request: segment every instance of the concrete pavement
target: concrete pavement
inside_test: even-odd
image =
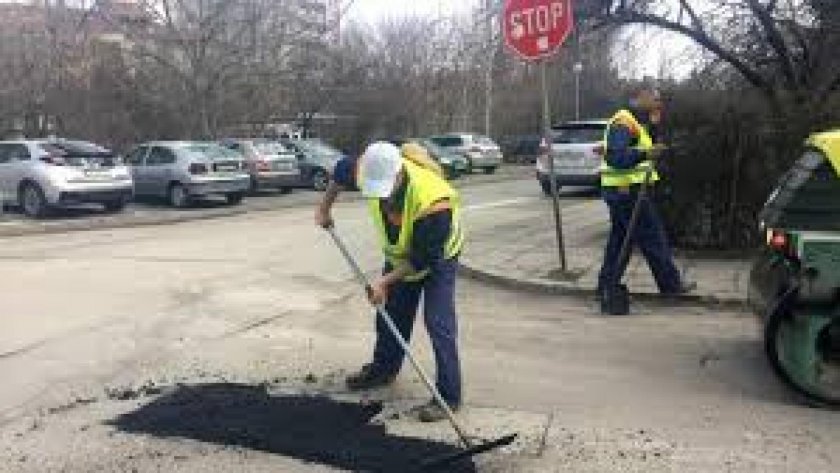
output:
[[[469,242],[462,260],[468,274],[479,279],[530,291],[594,296],[609,227],[607,207],[596,197],[581,191],[566,191],[561,198],[564,206],[562,215],[567,264],[571,277],[559,275],[560,260],[550,199],[533,197],[517,199],[496,203],[506,208],[506,212],[497,212],[499,207],[488,209],[496,219],[495,225],[487,227],[469,225]],[[697,291],[677,299],[686,302],[741,304],[746,302],[750,263],[749,254],[726,258],[677,251],[675,260],[684,276],[698,284]],[[640,254],[636,250],[624,279],[637,298],[656,300],[657,289],[649,269]],[[468,223],[481,218],[485,208],[479,207],[466,214]]]
[[[276,417],[233,388],[243,384],[249,392],[265,392],[269,400],[308,395],[358,403],[382,400],[385,408],[375,420],[388,434],[454,442],[454,437],[444,424],[422,425],[412,420],[406,410],[429,397],[411,372],[405,369],[394,386],[364,394],[346,393],[342,376],[369,360],[373,316],[353,278],[326,236],[312,224],[312,208],[302,207],[166,226],[118,229],[0,240],[0,267],[4,273],[3,329],[0,333],[0,368],[5,383],[0,396],[0,470],[12,472],[326,472],[336,468],[290,454],[278,440],[301,426],[268,422]],[[689,306],[645,306],[637,318],[603,319],[587,299],[524,294],[462,279],[458,296],[467,404],[460,416],[478,436],[518,430],[522,438],[512,447],[480,457],[476,466],[479,472],[702,472],[719,470],[733,472],[834,472],[840,462],[838,417],[829,412],[802,407],[772,375],[762,357],[756,321],[746,313]],[[534,182],[524,181],[475,186],[464,191],[471,231],[477,234],[496,231],[518,211],[510,205],[543,204]],[[375,272],[381,263],[364,206],[350,201],[336,208],[337,226],[366,269]],[[427,335],[418,326],[412,344],[430,372],[433,366]],[[130,430],[118,419],[142,413],[148,424]],[[205,397],[220,385],[232,393],[221,399]],[[185,385],[204,395],[183,397]],[[148,410],[172,400],[168,410]],[[587,198],[568,198],[567,206]]]

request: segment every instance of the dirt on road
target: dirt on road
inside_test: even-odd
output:
[[[364,394],[347,393],[342,378],[369,360],[372,347],[372,313],[327,237],[313,227],[310,208],[174,226],[7,240],[0,248],[0,266],[9,277],[4,286],[4,328],[0,333],[0,368],[4,381],[0,396],[0,472],[232,472],[407,471],[419,457],[452,451],[457,438],[445,423],[421,424],[413,418],[411,408],[428,400],[428,394],[408,369],[392,386]],[[521,294],[461,279],[458,298],[467,406],[458,414],[470,432],[486,439],[517,431],[521,437],[509,447],[479,457],[463,468],[484,472],[835,472],[840,464],[840,417],[834,412],[805,407],[773,377],[761,353],[758,323],[751,315],[698,308],[636,305],[637,313],[629,318],[603,318],[591,300]],[[379,261],[363,206],[346,205],[336,212],[343,234],[368,269],[375,272]],[[434,370],[427,336],[419,325],[412,343],[428,370]],[[486,189],[488,206],[499,197],[499,186]]]

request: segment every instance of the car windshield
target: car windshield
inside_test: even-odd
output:
[[[67,165],[79,167],[113,167],[119,165],[120,161],[119,157],[109,150],[96,144],[79,141],[62,141],[58,142],[43,143],[39,144],[39,148],[49,155],[56,156],[61,156]]]
[[[557,127],[552,129],[553,135],[553,143],[564,144],[594,143],[602,141],[606,125],[594,123],[592,124],[570,124]]]
[[[254,145],[255,149],[261,154],[266,155],[274,155],[287,154],[292,152],[280,143],[276,142],[255,142]]]
[[[237,152],[221,146],[213,144],[192,144],[184,147],[183,150],[192,157],[202,158],[215,161],[224,160],[233,160],[240,159],[241,155]]]
[[[341,152],[318,140],[305,140],[298,142],[300,147],[306,152],[325,157],[333,157],[337,158],[341,157]]]
[[[423,140],[419,143],[428,150],[431,155],[438,156],[454,156],[454,154],[448,150],[436,144],[430,140]]]
[[[490,138],[486,136],[479,135],[475,137],[475,142],[478,144],[488,146],[497,146],[495,142]]]

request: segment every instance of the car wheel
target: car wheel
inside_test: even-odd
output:
[[[42,218],[48,215],[49,211],[49,207],[43,192],[37,184],[33,183],[27,183],[21,188],[19,195],[19,204],[25,215],[34,218]]]
[[[241,193],[230,193],[225,195],[226,199],[226,200],[229,205],[236,205],[240,204],[243,200],[243,194]]]
[[[496,167],[487,167],[489,168],[484,168],[484,173],[487,174],[494,174],[496,171]]]
[[[250,180],[249,193],[253,195],[258,193],[259,191],[259,183],[257,178],[253,177],[252,176]]]
[[[540,185],[542,190],[546,196],[550,196],[552,195],[552,191],[551,186],[549,181],[545,180],[540,180]],[[559,187],[558,185],[558,189],[559,191]]]
[[[321,192],[326,190],[328,186],[329,180],[328,173],[322,169],[318,169],[313,172],[312,179],[312,186],[314,190]]]
[[[168,200],[170,205],[176,208],[184,208],[188,206],[190,202],[190,197],[186,189],[183,185],[178,183],[175,183],[170,186],[168,193]]]
[[[105,211],[110,212],[121,212],[126,206],[128,202],[124,199],[119,199],[117,200],[110,201],[103,204]]]
[[[290,187],[283,186],[285,187],[279,187],[279,192],[284,195],[289,194],[291,193],[293,189]]]

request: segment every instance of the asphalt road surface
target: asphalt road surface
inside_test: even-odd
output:
[[[429,397],[407,368],[394,386],[363,395],[345,393],[341,377],[369,359],[372,315],[330,239],[313,225],[313,208],[306,205],[182,224],[0,239],[0,263],[4,291],[0,337],[0,472],[161,471],[206,472],[333,471],[337,468],[382,471],[413,455],[446,451],[455,438],[445,425],[424,426],[411,419],[410,408]],[[774,380],[761,355],[757,322],[750,315],[687,307],[647,307],[634,317],[611,319],[598,316],[594,301],[517,293],[463,280],[458,288],[467,407],[459,416],[481,436],[517,431],[522,435],[512,447],[483,456],[463,471],[512,472],[696,471],[837,472],[840,419],[836,413],[803,407]],[[468,228],[484,230],[523,206],[545,206],[548,226],[551,207],[532,178],[464,188]],[[334,213],[339,231],[371,273],[381,264],[363,203],[341,203]],[[432,368],[427,336],[419,326],[413,344],[427,367]],[[565,206],[593,197],[573,192],[562,199]],[[336,452],[335,436],[344,434],[353,447]]]

